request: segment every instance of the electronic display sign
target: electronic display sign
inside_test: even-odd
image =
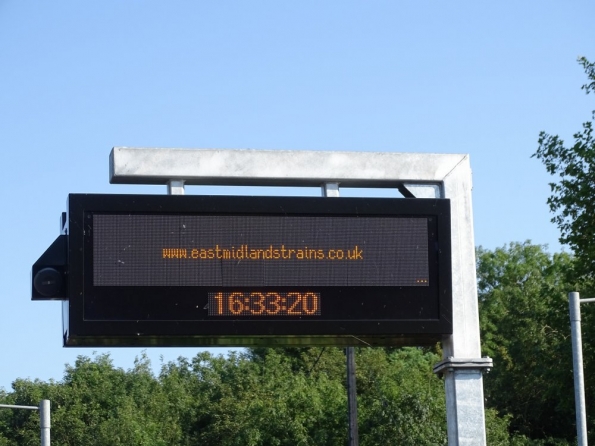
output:
[[[427,344],[440,340],[442,334],[451,334],[450,201],[429,199],[197,196],[107,195],[70,194],[68,203],[66,247],[65,287],[68,300],[64,302],[64,345],[118,346],[187,345],[382,345]],[[38,274],[37,284],[52,282],[45,275]],[[51,269],[38,261],[37,269],[46,272]]]

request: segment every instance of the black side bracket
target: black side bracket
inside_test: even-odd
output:
[[[31,300],[64,300],[68,299],[67,273],[68,259],[67,251],[68,247],[67,242],[67,235],[63,234],[58,236],[50,246],[39,258],[32,266],[31,283],[32,287]]]

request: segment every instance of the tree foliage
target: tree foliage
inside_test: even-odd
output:
[[[547,201],[551,211],[554,215],[552,221],[557,225],[561,232],[560,241],[569,246],[580,260],[583,273],[595,276],[595,137],[593,133],[593,122],[595,115],[594,110],[591,121],[582,123],[582,129],[573,135],[574,141],[573,145],[566,145],[563,139],[556,135],[541,132],[538,141],[539,146],[534,156],[543,162],[548,172],[559,177],[557,181],[550,183],[551,195]],[[588,94],[595,91],[595,63],[589,61],[581,56],[578,63],[583,67],[589,81],[581,87]]]
[[[483,352],[494,358],[495,366],[485,380],[485,393],[489,406],[510,417],[511,430],[520,435],[549,444],[570,441],[576,436],[573,387],[572,360],[567,293],[572,290],[587,293],[593,291],[590,282],[577,275],[575,258],[565,253],[550,255],[540,246],[525,242],[490,251],[479,248],[477,252],[478,289]],[[584,336],[595,335],[592,329],[593,311],[585,307],[583,312]],[[593,349],[585,345],[586,370],[593,368]],[[595,384],[591,379],[588,384]]]
[[[201,353],[190,360],[183,358],[163,365],[159,376],[152,376],[147,358],[141,357],[128,372],[114,367],[107,355],[78,358],[74,365],[68,366],[61,382],[45,382],[16,379],[11,392],[3,392],[0,396],[1,403],[35,405],[43,398],[52,401],[52,445],[140,445],[145,446],[178,445],[278,445],[327,446],[344,445],[347,441],[347,399],[345,385],[345,358],[342,350],[334,348],[307,348],[286,351],[282,349],[263,349],[224,357]],[[361,446],[390,445],[446,445],[446,425],[443,381],[432,373],[432,366],[440,359],[437,354],[417,348],[393,349],[357,349],[357,370],[360,442]],[[30,411],[0,411],[0,446],[39,444],[39,415]],[[490,439],[505,439],[491,444],[508,446],[507,419],[492,411],[488,413]]]
[[[441,360],[436,354],[413,348],[404,348],[388,353],[381,349],[363,349],[358,356],[358,363],[367,365],[358,371],[357,378],[360,410],[359,419],[360,445],[394,444],[409,446],[424,444],[439,445],[446,445],[446,409],[443,383],[432,372],[432,366]]]

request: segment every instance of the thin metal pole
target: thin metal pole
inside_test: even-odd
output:
[[[358,446],[359,442],[358,431],[358,424],[357,420],[358,416],[357,406],[356,389],[355,364],[355,356],[354,347],[346,347],[347,369],[348,404],[349,420],[349,446]]]
[[[573,359],[574,383],[575,404],[576,412],[577,442],[578,446],[587,446],[586,408],[585,403],[582,346],[580,300],[579,292],[570,292],[568,295],[571,326],[571,332]]]
[[[50,400],[41,400],[39,407],[40,418],[41,440],[41,446],[50,446],[50,430],[51,426],[50,413]]]
[[[36,406],[12,405],[0,404],[0,408],[20,409],[37,410],[40,408]]]
[[[356,382],[355,369],[356,369],[355,360],[355,354],[354,347],[346,347],[345,351],[346,357],[347,379],[348,407],[349,439],[348,446],[359,446],[358,425],[357,420],[358,416],[357,405]],[[325,197],[339,197],[339,183],[329,182],[322,185],[322,195]]]

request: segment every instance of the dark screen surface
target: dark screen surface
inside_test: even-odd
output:
[[[272,337],[277,339],[273,344],[337,344],[337,340],[352,337],[384,339],[377,344],[393,344],[395,338],[414,335],[430,343],[451,331],[450,213],[448,200],[412,199],[273,197],[74,195],[69,197],[69,232],[70,294],[67,345],[267,345]]]
[[[93,240],[93,286],[100,286],[323,286],[429,286],[428,217],[307,216],[271,215],[202,215],[92,214]]]

